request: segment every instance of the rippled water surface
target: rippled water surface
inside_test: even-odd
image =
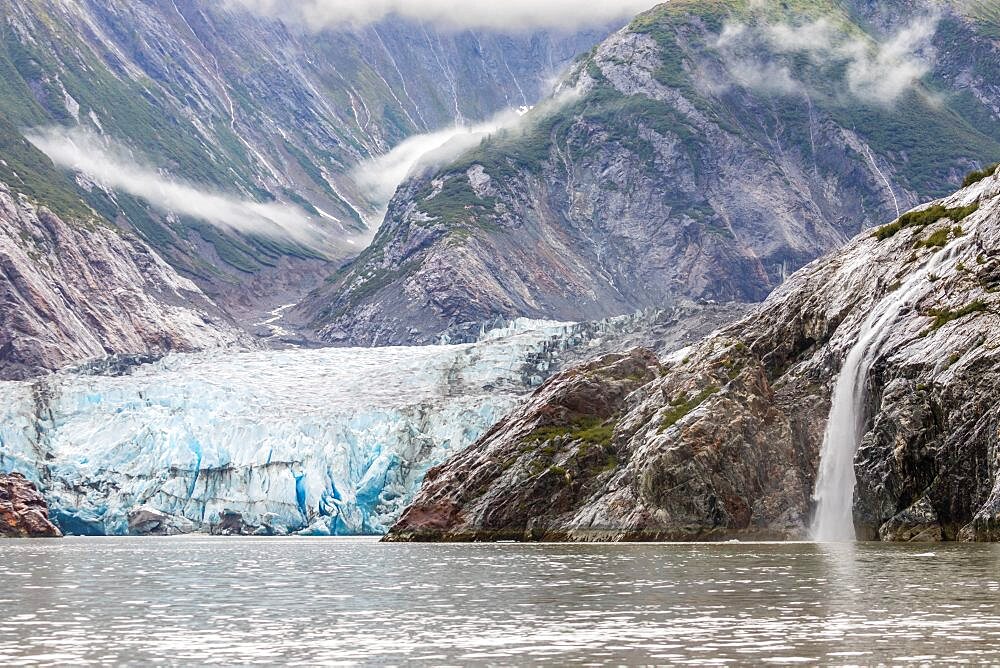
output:
[[[876,544],[825,546],[811,544],[385,545],[366,539],[76,538],[48,542],[0,541],[0,665],[93,663],[174,664],[314,664],[711,663],[821,663],[844,664],[1000,661],[1000,545],[887,546]]]

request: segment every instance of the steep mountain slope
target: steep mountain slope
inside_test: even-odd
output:
[[[400,188],[371,247],[302,306],[326,338],[367,344],[433,340],[444,332],[460,339],[497,315],[592,319],[681,299],[760,300],[793,270],[863,229],[888,220],[922,200],[949,192],[972,166],[1000,158],[1000,94],[995,66],[1000,52],[991,24],[968,6],[931,4],[819,0],[779,3],[726,0],[685,0],[667,3],[639,17],[579,62],[553,101],[529,114],[519,128],[493,134],[459,160],[417,174]]]
[[[104,221],[67,222],[46,209],[39,209],[24,195],[15,194],[0,181],[0,380],[25,378],[73,363],[111,355],[152,354],[219,347],[248,342],[249,338],[190,280],[181,276],[140,239],[109,227]]]
[[[408,136],[466,119],[481,120],[506,107],[532,103],[541,93],[544,80],[570,59],[600,39],[600,31],[555,36],[543,32],[511,37],[495,34],[439,33],[428,27],[395,21],[356,30],[317,33],[245,12],[234,3],[199,0],[86,1],[42,0],[36,2],[0,1],[0,117],[19,130],[55,125],[65,144],[86,130],[110,151],[116,147],[166,179],[179,179],[204,189],[249,202],[282,204],[292,217],[325,230],[336,240],[363,240],[375,208],[346,175],[362,159],[381,154]],[[90,178],[80,180],[86,201],[105,217],[135,231],[174,265],[227,305],[237,307],[286,298],[330,270],[326,263],[358,252],[343,243],[312,247],[246,230],[219,228],[201,215],[171,215],[126,189],[95,187]],[[85,151],[82,162],[95,159]]]
[[[116,228],[95,214],[80,197],[74,183],[0,117],[0,379],[22,378],[106,355],[159,354],[174,350],[193,350],[247,342],[248,337],[190,280],[181,276],[138,236]],[[65,212],[57,216],[47,206]]]
[[[774,538],[806,538],[821,452],[824,478],[841,455],[849,470],[838,473],[848,522],[853,521],[860,537],[887,540],[1000,540],[1000,401],[1000,175],[983,175],[967,188],[853,240],[847,247],[801,269],[749,316],[662,362],[643,350],[603,358],[550,379],[523,408],[504,419],[473,446],[428,473],[421,492],[389,534],[391,540],[551,539],[578,540]]]

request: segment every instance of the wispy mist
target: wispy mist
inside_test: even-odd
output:
[[[354,179],[372,203],[383,208],[391,198],[399,185],[419,165],[444,164],[476,146],[489,134],[516,123],[519,114],[509,110],[484,123],[470,126],[458,125],[408,138],[386,154],[362,163],[353,172]]]
[[[850,35],[829,20],[824,19],[802,24],[781,23],[758,26],[739,24],[726,25],[716,44],[727,58],[730,71],[739,82],[749,87],[783,93],[792,93],[806,90],[805,83],[796,80],[787,66],[770,61],[762,61],[754,55],[756,44],[765,44],[771,51],[783,54],[805,54],[818,66],[840,64],[844,66],[843,83],[846,91],[861,100],[887,106],[894,104],[901,95],[915,86],[933,68],[934,54],[930,41],[936,32],[939,16],[927,15],[915,19],[882,42],[874,42],[857,35]]]
[[[352,173],[353,178],[372,204],[384,210],[399,185],[410,175],[419,169],[446,165],[478,145],[491,134],[499,131],[516,132],[525,124],[533,122],[543,116],[555,113],[575,100],[579,99],[580,91],[574,88],[564,90],[530,110],[507,110],[482,123],[474,125],[458,125],[409,138],[386,154],[360,164]]]
[[[164,213],[194,218],[224,229],[294,240],[318,251],[336,244],[329,232],[318,227],[303,210],[295,206],[278,203],[260,203],[206,190],[162,174],[132,159],[120,148],[85,130],[51,127],[28,132],[27,139],[59,166],[79,172],[100,186],[139,197]]]
[[[280,0],[229,0],[230,4],[236,4],[258,14],[297,22],[315,30],[364,26],[390,16],[411,20],[424,21],[446,29],[488,29],[502,31],[519,31],[543,28],[569,30],[626,19],[659,3],[655,0],[598,0],[587,2],[575,0]]]

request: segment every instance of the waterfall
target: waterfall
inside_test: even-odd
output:
[[[864,433],[867,379],[872,366],[892,331],[891,327],[902,310],[926,284],[927,278],[932,269],[954,255],[956,248],[939,252],[921,269],[913,273],[901,287],[885,296],[873,306],[844,362],[835,384],[831,399],[831,406],[820,457],[820,465],[814,495],[816,510],[812,526],[812,537],[818,541],[852,541],[856,538],[853,519],[853,505],[856,480],[854,468],[854,460]]]

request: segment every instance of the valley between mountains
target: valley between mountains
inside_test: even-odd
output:
[[[365,22],[331,23],[255,2],[0,0],[0,490],[1,533],[123,534],[386,535],[386,541],[844,539],[899,541],[994,541],[1000,539],[1000,173],[1000,12],[984,0],[671,0],[637,14],[514,30],[502,25],[440,26],[393,14]]]

